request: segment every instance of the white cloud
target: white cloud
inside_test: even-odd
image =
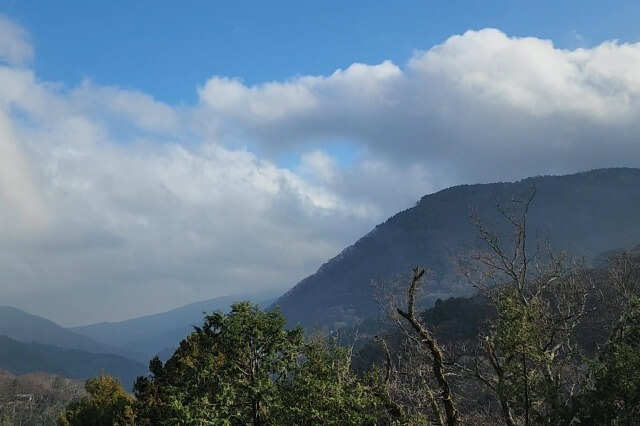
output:
[[[250,87],[243,85],[240,81],[215,77],[209,80],[200,90],[201,108],[199,122],[201,129],[226,138],[241,138],[251,137],[266,138],[268,144],[277,143],[290,148],[306,141],[338,136],[354,124],[364,124],[373,118],[371,114],[376,114],[395,103],[394,84],[403,77],[401,70],[395,65],[387,61],[377,65],[354,64],[345,70],[338,70],[328,77],[302,76],[282,83],[276,82]]]
[[[200,101],[195,106],[169,106],[142,92],[86,83],[70,88],[39,80],[20,60],[0,68],[0,215],[0,265],[3,303],[14,304],[66,323],[109,320],[156,311],[206,297],[260,289],[286,289],[374,225],[428,193],[455,183],[510,179],[532,175],[618,165],[639,166],[640,45],[608,42],[590,49],[561,50],[545,39],[511,37],[490,29],[457,35],[426,51],[419,51],[402,67],[387,61],[377,65],[356,64],[327,76],[299,76],[286,81],[249,86],[238,79],[214,76],[199,89]],[[358,151],[358,157],[346,163],[326,145],[326,141],[345,141]],[[286,167],[278,164],[283,154],[300,156]],[[20,218],[31,232],[21,232],[11,219]]]
[[[98,87],[85,80],[82,86],[74,90],[71,95],[75,104],[84,110],[91,109],[94,115],[103,116],[105,120],[119,119],[128,122],[143,131],[151,133],[175,133],[179,131],[179,119],[180,111],[156,100],[152,97],[139,91],[123,90],[116,87]]]
[[[292,148],[316,150],[320,141],[328,139],[350,140],[366,148],[374,160],[382,159],[398,167],[420,164],[441,184],[468,181],[515,178],[531,174],[573,171],[587,168],[620,165],[637,165],[640,161],[640,147],[634,140],[638,130],[637,117],[640,112],[640,44],[606,42],[591,49],[559,50],[547,39],[509,37],[496,29],[485,29],[451,37],[442,44],[425,51],[417,51],[403,70],[389,61],[378,65],[357,64],[326,77],[300,77],[281,83],[248,87],[236,81],[212,79],[200,93],[206,118],[216,121],[215,134],[258,141],[263,150],[279,152]],[[241,96],[228,103],[211,103],[208,88],[212,81],[221,94],[228,83]],[[257,102],[272,105],[281,113],[269,115],[250,107]],[[274,84],[278,86],[278,97],[269,96]],[[212,130],[202,125],[204,133]]]
[[[48,210],[38,187],[32,175],[28,159],[21,150],[20,145],[13,132],[12,125],[4,112],[0,108],[0,234],[12,240],[21,234],[28,237],[33,233],[43,229],[48,224]]]
[[[314,177],[318,177],[323,180],[328,181],[332,181],[336,174],[336,170],[335,159],[323,151],[315,150],[303,154],[301,158],[301,171]]]
[[[193,139],[189,126],[196,111],[172,107],[158,102],[148,95],[111,87],[96,87],[88,82],[72,90],[38,81],[29,70],[0,67],[0,104],[7,114],[0,116],[0,204],[2,208],[0,232],[0,268],[3,272],[1,295],[5,303],[17,305],[66,323],[115,319],[161,310],[192,301],[224,294],[285,289],[343,247],[346,228],[350,239],[365,231],[372,218],[363,202],[348,201],[321,183],[306,178],[242,148],[230,149],[215,139]],[[26,223],[21,228],[15,225],[18,218]],[[366,225],[353,226],[364,218]]]
[[[0,61],[6,62],[13,65],[22,65],[32,59],[33,55],[33,49],[29,41],[28,33],[19,25],[12,21],[4,15],[0,14]]]
[[[535,117],[547,116],[560,113],[574,113],[590,119],[617,120],[639,106],[629,104],[630,97],[636,97],[640,88],[639,80],[635,72],[640,64],[640,46],[608,42],[594,48],[569,51],[554,48],[552,41],[533,38],[510,38],[498,30],[489,29],[481,31],[469,31],[463,35],[451,37],[444,44],[417,55],[410,62],[409,67],[418,76],[424,78],[441,78],[453,89],[486,105],[493,103],[523,111]]]

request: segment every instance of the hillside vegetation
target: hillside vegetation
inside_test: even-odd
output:
[[[352,345],[338,346],[336,338],[324,335],[305,335],[302,328],[285,328],[285,318],[277,311],[265,312],[247,302],[235,303],[229,313],[215,312],[206,316],[202,325],[181,342],[178,349],[165,364],[156,357],[149,363],[150,376],[139,377],[134,386],[135,399],[127,395],[115,380],[102,376],[86,383],[89,394],[69,405],[59,424],[84,425],[88,419],[102,418],[101,424],[141,425],[180,424],[292,424],[415,425],[438,424],[511,425],[634,424],[640,409],[640,255],[640,249],[618,253],[597,269],[570,267],[557,275],[555,267],[541,275],[533,274],[520,284],[506,280],[476,298],[450,298],[419,314],[415,310],[415,296],[427,273],[418,267],[406,288],[406,300],[398,299],[388,318],[400,328],[379,329],[375,335],[359,336],[369,342],[362,351],[354,354]],[[365,368],[359,362],[363,356],[373,361]]]
[[[0,425],[55,425],[60,414],[68,403],[84,396],[85,392],[83,382],[45,373],[29,373],[18,377],[5,371],[0,371]]]

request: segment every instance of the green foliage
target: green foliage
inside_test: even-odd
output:
[[[552,367],[553,360],[545,350],[545,342],[549,340],[549,330],[545,328],[543,320],[545,307],[541,304],[539,299],[533,298],[526,304],[521,302],[517,289],[512,286],[502,290],[496,300],[497,320],[493,323],[486,343],[492,346],[493,353],[502,354],[503,362],[501,366],[503,375],[498,382],[497,392],[510,402],[516,414],[522,415],[526,409],[531,410],[530,417],[536,418],[541,423],[546,415],[535,407],[548,408],[549,403],[543,373]],[[535,400],[536,404],[531,403]]]
[[[373,424],[385,415],[385,396],[379,376],[372,372],[361,379],[351,368],[351,351],[326,338],[316,337],[305,343],[302,328],[286,330],[284,317],[277,311],[264,312],[247,302],[234,304],[229,314],[218,312],[206,317],[204,324],[182,341],[177,351],[164,365],[156,358],[150,362],[151,378],[139,378],[135,386],[137,420],[144,424],[196,424],[200,425],[211,424],[229,425],[242,424],[262,425],[267,424]]]
[[[640,302],[639,298],[633,298],[627,311],[622,317],[613,337],[605,347],[592,366],[593,380],[593,385],[586,393],[584,399],[582,418],[592,424],[612,424],[627,425],[636,424],[640,416]]]
[[[85,385],[88,395],[69,404],[66,410],[59,417],[59,426],[87,426],[134,425],[135,417],[133,406],[134,398],[126,392],[119,381],[108,375],[103,374],[88,380]]]
[[[70,404],[59,420],[60,425],[133,425],[203,425],[412,424],[443,423],[445,419],[439,405],[433,362],[425,348],[423,334],[405,334],[406,339],[395,339],[362,370],[354,371],[352,348],[340,346],[338,339],[317,336],[305,341],[302,328],[286,329],[284,317],[277,311],[265,312],[247,302],[233,304],[230,313],[215,312],[206,316],[203,325],[182,341],[173,356],[164,365],[157,357],[149,363],[150,377],[140,377],[135,384],[135,401],[113,378],[103,375],[86,382],[88,396]],[[640,415],[640,300],[635,295],[613,310],[619,319],[602,330],[615,330],[592,361],[578,349],[574,326],[585,312],[582,275],[576,274],[550,279],[544,276],[528,282],[504,283],[489,290],[487,301],[460,298],[438,303],[423,315],[426,324],[442,333],[452,333],[442,351],[461,373],[452,380],[451,400],[460,406],[460,421],[472,424],[509,424],[633,424]],[[457,338],[463,343],[480,339],[482,356],[464,351],[464,345],[458,345],[460,355],[453,350]],[[610,266],[608,272],[591,275],[589,279],[632,276]],[[464,312],[478,307],[479,312]],[[375,365],[384,365],[384,373]],[[482,382],[484,390],[475,386]]]
[[[295,366],[302,343],[303,331],[299,328],[284,330],[285,318],[277,311],[264,312],[247,302],[233,304],[230,314],[217,312],[207,316],[203,325],[182,342],[173,356],[164,366],[156,359],[150,363],[151,379],[142,378],[137,381],[135,389],[141,416],[154,424],[262,424],[270,421],[273,412],[281,402],[278,390],[278,381],[285,379]]]
[[[351,369],[351,351],[347,348],[339,346],[334,340],[329,340],[324,336],[315,336],[304,348],[302,354],[290,380],[283,381],[280,387],[282,394],[282,402],[276,416],[276,424],[293,424],[297,425],[318,424],[332,425],[345,424],[376,424],[378,419],[384,416],[384,402],[382,384],[379,375],[373,372],[361,379]]]

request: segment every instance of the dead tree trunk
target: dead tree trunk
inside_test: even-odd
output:
[[[432,357],[432,361],[433,371],[441,391],[441,399],[445,409],[447,424],[449,426],[456,426],[460,424],[459,414],[452,397],[451,388],[446,378],[442,351],[441,349],[431,334],[415,315],[415,294],[419,284],[425,273],[424,268],[415,268],[413,271],[413,276],[411,284],[408,291],[408,307],[406,312],[398,308],[397,313],[408,321],[411,326],[419,335],[423,344],[427,347]]]

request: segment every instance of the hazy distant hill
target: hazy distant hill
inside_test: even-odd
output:
[[[471,208],[477,209],[482,217],[497,220],[495,199],[506,200],[513,196],[527,193],[535,182],[537,194],[531,208],[530,221],[531,230],[549,231],[555,248],[566,248],[589,259],[605,251],[631,246],[640,243],[640,169],[617,168],[596,170],[572,175],[536,177],[513,183],[500,183],[456,186],[424,197],[413,207],[394,215],[337,256],[321,266],[317,272],[303,280],[276,302],[281,308],[291,324],[339,326],[353,321],[357,317],[368,317],[376,314],[378,306],[372,301],[371,279],[384,279],[408,272],[413,266],[420,265],[433,269],[435,273],[428,288],[436,298],[467,293],[469,288],[458,279],[451,258],[474,245],[474,233],[467,216]]]
[[[0,306],[0,334],[22,342],[28,343],[32,342],[57,346],[63,348],[71,348],[96,353],[112,353],[127,357],[141,358],[140,354],[136,354],[116,347],[97,342],[89,337],[72,332],[47,319],[43,318],[9,306]]]
[[[141,317],[124,321],[109,323],[101,323],[70,328],[75,333],[83,334],[103,343],[124,348],[128,350],[143,353],[149,357],[176,347],[183,338],[193,331],[193,325],[200,325],[203,320],[203,312],[210,312],[216,310],[228,310],[233,302],[241,300],[250,300],[257,304],[270,296],[262,295],[257,296],[237,295],[220,297],[203,301],[192,303],[170,311]],[[267,307],[275,299],[271,298],[262,304]]]
[[[147,365],[113,354],[106,354],[92,353],[75,349],[64,349],[56,346],[33,343],[25,343],[0,335],[0,369],[6,370],[14,374],[21,374],[38,371],[55,374],[74,379],[85,379],[97,375],[102,371],[113,376],[120,378],[125,387],[130,389],[137,376],[147,374]]]

